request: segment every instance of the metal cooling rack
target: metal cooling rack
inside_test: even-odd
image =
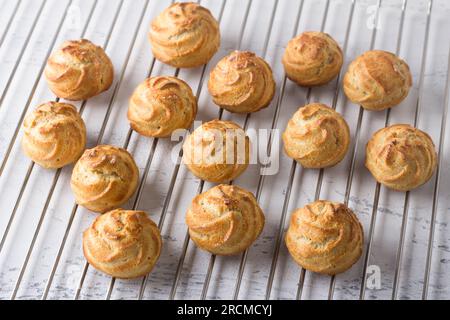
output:
[[[2,72],[0,82],[0,299],[248,299],[441,299],[450,297],[449,275],[450,245],[449,231],[450,144],[445,134],[449,100],[449,56],[450,3],[443,0],[299,0],[295,1],[279,0],[205,0],[200,3],[209,8],[221,23],[222,47],[211,62],[201,68],[190,70],[173,69],[153,59],[146,36],[149,21],[172,2],[164,0],[40,0],[4,1],[0,2],[0,63]],[[283,129],[288,119],[298,107],[311,101],[320,101],[328,104],[343,114],[351,126],[352,144],[347,158],[336,167],[324,170],[304,170],[281,152],[279,135],[273,130],[268,136],[266,154],[280,155],[280,169],[277,175],[264,175],[266,169],[254,164],[234,182],[254,192],[266,216],[266,228],[256,243],[241,255],[234,257],[217,257],[198,250],[190,241],[184,222],[184,214],[191,198],[212,186],[192,176],[181,163],[178,142],[140,137],[128,125],[126,118],[127,100],[135,86],[145,78],[160,74],[180,76],[191,85],[199,102],[198,120],[221,118],[234,121],[246,128]],[[161,230],[164,242],[163,253],[154,271],[147,277],[130,281],[117,280],[97,272],[85,261],[81,251],[81,233],[96,216],[74,203],[68,184],[72,167],[55,170],[44,170],[25,157],[20,150],[20,127],[26,113],[42,101],[59,99],[51,95],[42,77],[46,60],[54,48],[64,40],[85,37],[103,46],[117,67],[115,81],[108,93],[76,104],[88,127],[88,148],[104,142],[127,148],[135,157],[141,172],[141,179],[135,197],[123,207],[148,211]],[[298,267],[289,257],[283,241],[290,213],[295,208],[320,198],[343,202],[355,210],[363,224],[365,232],[365,250],[359,263],[346,273],[332,277],[318,276]],[[374,181],[363,167],[365,142],[376,129],[398,122],[410,123],[430,133],[439,153],[439,169],[428,184],[412,192],[391,192]],[[204,89],[210,67],[232,49],[250,50],[265,58],[272,66],[277,82],[277,93],[270,107],[246,116],[231,114],[214,106]],[[414,77],[414,85],[409,96],[400,106],[386,112],[370,113],[348,102],[342,93],[341,77],[349,62],[363,51],[375,48],[393,51],[408,60]],[[345,56],[345,64],[338,78],[327,86],[311,89],[299,88],[286,79],[280,61],[283,49],[289,39],[304,30],[320,30],[330,33],[342,46]],[[174,149],[176,162],[168,161],[168,156]]]

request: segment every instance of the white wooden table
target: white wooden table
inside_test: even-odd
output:
[[[94,218],[94,214],[80,207],[72,211],[74,203],[69,184],[72,165],[56,171],[33,166],[20,149],[21,132],[14,133],[26,109],[32,110],[40,103],[55,99],[41,76],[44,63],[51,49],[67,39],[87,38],[105,47],[115,66],[115,82],[109,91],[77,106],[82,109],[88,132],[88,148],[100,143],[124,146],[129,127],[126,115],[128,98],[137,84],[147,77],[152,66],[151,75],[173,75],[177,70],[153,60],[147,37],[150,20],[170,4],[170,0],[16,0],[0,0],[0,237],[0,298],[41,299],[72,299],[76,296],[81,299],[137,299],[142,285],[142,279],[111,282],[111,278],[86,266],[81,247],[81,235]],[[264,56],[273,68],[277,83],[277,93],[271,106],[250,116],[247,128],[270,128],[277,109],[279,115],[274,127],[282,129],[297,108],[305,103],[308,91],[284,80],[281,58],[286,43],[293,35],[305,30],[320,30],[327,6],[324,28],[343,46],[346,42],[344,71],[349,62],[371,46],[395,52],[399,41],[399,54],[409,63],[415,83],[407,99],[390,113],[390,123],[414,123],[415,110],[418,105],[418,127],[428,132],[439,148],[441,125],[446,102],[450,24],[450,1],[434,0],[431,15],[427,15],[428,0],[408,0],[402,20],[402,0],[385,0],[380,4],[378,29],[372,30],[377,16],[377,0],[357,0],[354,6],[351,0],[278,0],[204,0],[200,3],[209,8],[220,21],[222,37],[221,48],[206,68],[179,71],[179,76],[191,85],[199,100],[198,120],[217,119],[219,110],[211,101],[206,88],[209,69],[222,57],[237,47],[242,33],[241,48]],[[410,193],[405,211],[405,194],[380,188],[378,204],[374,211],[376,183],[364,166],[365,144],[374,131],[384,126],[386,112],[360,112],[360,108],[347,101],[341,90],[337,92],[336,108],[349,122],[353,139],[349,153],[342,163],[324,171],[320,198],[343,202],[346,197],[363,224],[367,248],[370,239],[370,250],[366,264],[366,253],[352,269],[334,279],[333,299],[359,299],[364,271],[380,271],[380,286],[365,288],[364,299],[390,299],[394,290],[399,299],[421,299],[424,289],[428,253],[432,252],[427,286],[429,299],[450,299],[450,139],[447,132],[442,148],[439,190],[435,190],[436,175],[424,186]],[[202,295],[209,299],[230,299],[234,296],[242,257],[218,257],[212,261],[210,255],[189,244],[185,253],[183,247],[186,231],[184,214],[200,183],[182,164],[175,176],[176,163],[171,162],[170,153],[178,143],[166,140],[155,141],[132,133],[127,148],[134,156],[145,179],[138,208],[148,211],[157,223],[164,212],[162,234],[164,243],[161,257],[143,289],[143,299],[168,299],[173,292],[175,299],[199,299]],[[271,151],[280,157],[279,174],[266,176],[262,185],[260,203],[266,215],[266,226],[261,236],[248,252],[238,298],[264,299],[267,294],[268,283],[272,283],[270,299],[296,299],[301,271],[288,254],[283,241],[279,243],[279,230],[285,231],[292,210],[314,200],[319,171],[296,168],[292,177],[292,161],[281,152],[282,144],[277,138]],[[329,295],[331,278],[306,272],[302,286],[301,299],[326,299]],[[235,183],[256,193],[259,179],[260,165],[254,164]],[[337,83],[333,80],[329,85],[311,90],[310,99],[332,105]],[[244,125],[246,116],[224,112],[223,118]],[[431,251],[429,238],[431,225],[435,226]],[[404,22],[402,35],[398,38],[400,22]],[[424,69],[422,68],[424,42],[426,38]],[[184,252],[185,257],[181,269],[179,261]],[[176,291],[173,285],[179,271]],[[131,208],[134,199],[124,206]],[[428,17],[430,32],[426,35]],[[299,16],[298,31],[294,31]],[[212,185],[205,183],[204,191]]]

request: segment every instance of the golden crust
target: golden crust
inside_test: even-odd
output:
[[[188,226],[191,239],[201,248],[217,255],[230,255],[240,253],[249,247],[259,236],[264,226],[264,215],[257,203],[253,194],[239,187],[232,185],[218,185],[194,198],[191,205],[186,214],[186,222]]]
[[[343,88],[346,95],[352,102],[359,105],[368,110],[383,110],[398,105],[408,95],[412,82],[412,77],[407,63],[395,55],[389,52],[378,50],[374,50],[366,52],[358,57],[350,64],[343,81]]]
[[[168,76],[160,76],[146,79],[135,90],[129,101],[128,118],[133,129],[144,136],[157,137],[165,137],[170,136],[173,131],[177,129],[188,129],[191,125],[197,113],[197,102],[189,85],[180,79]]]
[[[309,204],[304,207],[293,212],[290,224],[285,239],[288,250],[294,260],[303,268],[311,271],[324,274],[333,275],[344,272],[357,262],[361,255],[364,240],[363,229],[357,217],[346,205],[328,201],[320,200]]]
[[[405,124],[397,124],[377,131],[368,142],[366,148],[366,166],[378,182],[392,189],[400,191],[406,191],[411,190],[425,183],[432,177],[437,165],[437,157],[435,147],[433,142],[429,135],[422,131]]]
[[[127,201],[133,194],[137,187],[139,176],[139,172],[133,157],[124,149],[107,145],[100,145],[86,150],[76,164],[73,170],[71,180],[71,187],[75,197],[76,203],[92,211],[102,213],[118,207]]]
[[[47,62],[45,70],[45,76],[50,88],[56,96],[69,100],[86,100],[109,89],[113,81],[114,73],[113,66],[111,61],[102,48],[85,39],[79,40],[65,41],[59,49],[52,53]]]
[[[250,142],[248,137],[242,128],[233,122],[229,121],[216,120],[205,123],[188,136],[183,146],[183,161],[193,174],[200,178],[200,179],[216,183],[224,183],[228,181],[233,180],[246,170],[249,163]]]
[[[157,16],[152,22],[149,34],[149,38],[155,58],[165,63],[175,67],[184,68],[197,67],[206,64],[217,51],[220,45],[220,36],[219,25],[217,21],[212,15],[209,10],[195,3],[189,2],[184,3],[174,3]]]
[[[70,104],[54,102],[47,102],[39,106],[25,117],[23,124],[23,131],[22,146],[24,153],[36,163],[45,168],[56,169],[77,161],[83,152],[86,144],[86,128],[83,120],[75,107]]]
[[[219,106],[231,112],[240,113],[246,113],[255,112],[269,105],[275,93],[275,83],[271,69],[267,62],[253,53],[245,51],[234,51],[227,56],[221,59],[213,70],[211,71],[208,83],[208,88],[214,102]]]
[[[341,161],[345,156],[349,147],[350,137],[350,133],[349,128],[344,118],[334,110],[323,104],[317,103],[312,103],[300,108],[289,121],[286,129],[283,134],[284,148],[287,155],[294,159],[306,168],[323,168],[335,165]]]
[[[305,32],[289,41],[285,50],[282,60],[287,77],[301,86],[315,86],[322,85],[327,83],[337,76],[342,66],[343,60],[343,56],[342,51],[337,42],[328,34],[321,32]]]
[[[147,274],[152,270],[160,255],[162,243],[160,231],[154,222],[142,211],[138,211],[117,209],[106,213],[97,217],[92,224],[83,234],[83,252],[88,262],[97,269],[113,277],[120,278],[135,278],[143,276]]]

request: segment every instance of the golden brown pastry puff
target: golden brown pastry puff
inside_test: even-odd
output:
[[[146,79],[135,90],[129,101],[128,118],[132,128],[142,135],[152,137],[165,137],[170,136],[173,131],[177,129],[188,129],[191,125],[197,113],[197,102],[189,85],[180,79],[169,76],[159,76]]]
[[[124,149],[108,145],[100,145],[86,150],[76,164],[73,170],[71,180],[71,187],[75,197],[76,203],[92,211],[102,213],[118,207],[127,201],[133,194],[137,187],[139,176],[139,172],[133,157]]]
[[[398,105],[408,95],[412,82],[412,77],[407,63],[392,53],[379,50],[372,50],[364,53],[351,62],[344,77],[343,84],[344,91],[347,97],[354,103],[359,105],[368,110],[383,110]]]
[[[69,100],[86,100],[103,92],[109,89],[113,81],[114,73],[112,62],[101,47],[97,46],[90,41],[85,39],[64,42],[61,47],[52,53],[49,58],[45,70],[45,76],[50,88],[56,96]]]
[[[233,180],[246,170],[249,163],[249,156],[250,144],[249,139],[242,128],[233,122],[229,121],[215,120],[205,123],[188,136],[183,146],[183,161],[193,174],[200,178],[200,179],[216,183],[223,183]]]
[[[115,209],[97,217],[89,228],[84,231],[83,236],[83,252],[88,262],[95,268],[113,277],[120,278],[135,278],[143,276],[147,274],[152,270],[160,255],[162,243],[160,231],[154,222],[142,211],[138,211],[119,209]]]
[[[75,107],[71,104],[55,102],[48,102],[38,106],[35,110],[26,116],[23,123],[23,131],[22,146],[24,153],[36,163],[45,168],[56,169],[77,161],[83,152],[86,144],[86,128],[83,120]]]
[[[437,157],[434,143],[428,134],[411,126],[404,124],[397,124],[378,130],[369,141],[366,148],[366,166],[378,182],[392,189],[400,191],[406,191],[411,190],[427,182],[433,174],[437,165]]]
[[[344,204],[328,201],[320,200],[309,204],[304,207],[293,212],[288,230],[285,239],[288,250],[295,262],[305,269],[315,272],[324,274],[333,275],[344,272],[352,266],[361,257],[364,238],[363,229],[356,215]]]
[[[219,61],[215,68],[211,71],[208,83],[208,88],[215,104],[231,112],[240,113],[246,113],[255,112],[269,105],[275,93],[275,83],[270,66],[261,58],[251,52],[243,51],[234,51]]]
[[[253,194],[237,186],[221,184],[195,197],[186,215],[186,222],[188,226],[191,239],[201,248],[208,251],[213,254],[222,255],[230,255],[240,253],[249,247],[257,238],[260,234],[264,226],[264,216],[262,211],[258,205]]]
[[[328,34],[321,32],[305,32],[290,40],[287,45],[282,60],[287,77],[301,86],[316,86],[325,84],[329,82],[338,75],[343,63],[343,56],[342,51],[337,42]]]
[[[193,2],[187,2],[183,3],[175,3],[170,6],[161,13],[152,21],[149,34],[149,38],[155,58],[174,67],[183,68],[197,67],[206,64],[218,50],[220,43],[220,36],[219,25],[217,21],[212,15],[209,10]]]
[[[349,147],[350,137],[350,133],[349,128],[344,118],[334,110],[324,104],[316,103],[312,103],[298,109],[298,110],[289,121],[286,129],[283,134],[284,148],[287,155],[294,159],[306,168],[323,168],[335,165],[341,161],[345,156]]]

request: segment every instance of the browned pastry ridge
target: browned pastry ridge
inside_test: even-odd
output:
[[[189,85],[180,79],[168,76],[159,76],[146,79],[135,90],[129,101],[128,118],[133,129],[144,136],[155,137],[165,137],[170,136],[172,132],[178,129],[188,129],[191,125],[197,113],[197,102]]]
[[[219,106],[231,112],[240,113],[246,113],[255,112],[269,105],[274,95],[276,87],[271,68],[263,59],[248,51],[234,51],[227,56],[221,59],[211,72],[208,84],[208,89],[215,103]]]
[[[83,236],[83,252],[88,262],[95,268],[111,276],[118,278],[135,278],[143,276],[147,274],[152,270],[160,255],[162,243],[160,231],[154,222],[142,211],[138,211],[117,209],[106,213],[97,217],[89,228],[84,231]]]
[[[155,58],[163,62],[172,66],[182,68],[197,67],[206,64],[217,51],[220,45],[220,33],[218,21],[212,16],[209,10],[193,2],[186,2],[184,3],[174,3],[157,16],[152,22],[149,34],[149,38]]]
[[[124,149],[108,145],[100,145],[86,150],[76,164],[73,170],[71,180],[71,187],[75,197],[76,203],[92,211],[102,213],[118,207],[127,201],[133,194],[137,187],[139,176],[139,172],[133,157]]]
[[[287,155],[294,159],[306,168],[323,168],[335,165],[341,161],[345,156],[349,147],[350,137],[350,133],[349,128],[344,118],[334,110],[323,104],[317,103],[312,103],[298,109],[298,110],[289,121],[286,129],[283,134],[284,148]]]
[[[111,61],[102,48],[85,39],[64,42],[61,47],[51,54],[47,62],[45,69],[45,76],[50,88],[56,96],[69,100],[86,100],[109,89],[113,81],[114,73],[113,66]]]
[[[425,183],[432,177],[437,165],[437,157],[434,143],[428,134],[409,125],[403,124],[399,124],[378,130],[369,141],[366,147],[366,166],[378,182],[392,189],[400,191],[406,191],[411,190]]]
[[[344,204],[321,200],[309,204],[304,207],[293,212],[288,231],[285,239],[288,250],[294,260],[304,269],[323,274],[333,275],[344,272],[357,262],[361,255],[364,238],[362,226],[354,213]]]
[[[325,84],[329,82],[338,75],[343,63],[343,56],[342,51],[337,42],[328,34],[321,32],[304,32],[289,41],[285,50],[282,60],[287,77],[301,86],[316,86]]]
[[[242,128],[233,122],[229,121],[216,120],[205,123],[188,136],[183,145],[183,161],[192,173],[200,179],[216,183],[223,183],[233,180],[245,171],[249,164],[250,142],[248,137]]]
[[[83,152],[86,144],[86,128],[83,120],[75,107],[71,104],[55,102],[47,102],[39,106],[25,117],[23,124],[23,130],[22,147],[25,154],[42,167],[56,169],[77,161]]]
[[[217,255],[230,255],[240,253],[249,247],[257,238],[260,234],[264,226],[264,215],[257,203],[253,194],[235,185],[218,185],[194,198],[191,205],[186,214],[186,222],[188,226],[191,239],[201,248]]]
[[[392,53],[379,50],[373,50],[366,52],[355,59],[349,66],[343,81],[343,88],[346,95],[352,102],[359,105],[368,110],[383,110],[397,105],[406,98],[412,83],[412,77],[407,63]]]

